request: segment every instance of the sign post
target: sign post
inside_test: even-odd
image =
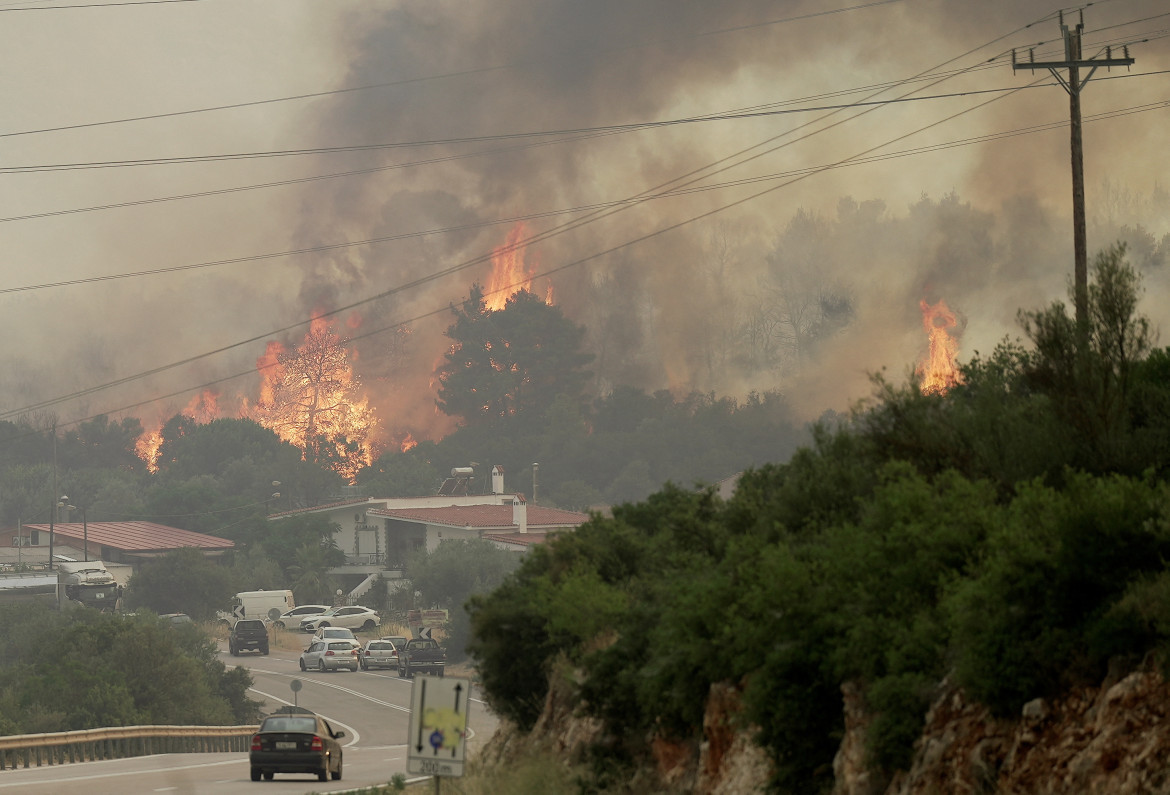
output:
[[[407,758],[407,772],[435,776],[436,792],[439,786],[439,776],[459,777],[463,775],[466,758],[466,743],[470,694],[470,680],[457,678],[415,675],[412,689]]]

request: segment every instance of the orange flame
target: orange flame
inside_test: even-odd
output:
[[[313,319],[302,343],[294,351],[277,341],[268,341],[264,354],[257,358],[256,365],[260,380],[258,400],[253,404],[242,398],[235,416],[253,419],[304,451],[312,447],[337,471],[352,481],[359,467],[371,464],[378,452],[373,434],[378,423],[351,365],[352,355],[326,318],[318,314]],[[181,413],[203,424],[232,413],[221,410],[217,393],[206,389],[193,398]],[[136,443],[136,451],[152,471],[157,471],[159,450],[162,442],[161,425],[157,430],[145,432]],[[350,317],[349,326],[356,328],[361,320]]]
[[[920,388],[923,394],[943,394],[959,382],[959,371],[957,363],[958,345],[957,339],[948,332],[957,325],[957,317],[941,298],[936,304],[931,305],[924,300],[920,301],[924,327],[929,337],[929,349],[926,359],[919,363],[916,371],[920,379]]]
[[[207,423],[219,416],[218,394],[210,389],[205,389],[192,398],[184,409],[178,412],[201,423]],[[157,473],[159,452],[163,441],[161,425],[158,429],[144,433],[137,441],[135,445],[136,453],[146,464],[149,471]]]
[[[524,223],[517,223],[508,234],[505,244],[494,249],[492,259],[492,271],[485,293],[484,303],[487,309],[495,311],[504,309],[510,296],[522,290],[531,290],[536,270],[536,264],[530,265],[525,262],[525,246],[522,242],[528,234]],[[551,282],[546,291],[546,303],[552,306],[553,292]]]
[[[417,446],[418,442],[414,438],[412,434],[408,432],[402,441],[400,446],[401,452],[406,452]]]

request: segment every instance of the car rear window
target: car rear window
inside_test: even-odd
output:
[[[236,625],[237,629],[255,630],[264,628],[263,622],[259,620],[239,620]]]
[[[265,732],[299,732],[312,733],[316,732],[316,718],[304,717],[272,717],[265,720],[261,730]]]
[[[395,648],[393,643],[387,642],[374,642],[369,644],[369,649],[374,650],[390,650]]]

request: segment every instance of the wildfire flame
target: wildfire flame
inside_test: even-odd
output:
[[[210,389],[205,389],[192,398],[184,409],[178,412],[201,423],[207,423],[219,416],[218,394]],[[146,463],[148,470],[152,472],[157,472],[159,451],[163,440],[160,425],[158,429],[144,433],[137,441],[135,446],[136,452]]]
[[[505,309],[508,297],[520,291],[531,289],[536,270],[536,264],[529,265],[525,260],[525,247],[522,242],[528,234],[524,223],[517,223],[509,233],[504,244],[494,249],[492,259],[492,270],[485,292],[484,302],[487,309],[495,311]],[[553,289],[551,283],[547,287],[545,301],[548,305],[553,305]]]
[[[351,354],[325,317],[318,315],[313,319],[302,343],[293,350],[279,342],[270,341],[256,363],[260,381],[258,398],[253,405],[242,399],[235,416],[254,420],[322,462],[352,481],[360,467],[371,464],[378,453],[373,436],[377,422],[350,363]],[[221,411],[217,393],[206,390],[194,397],[182,413],[202,424],[233,413]],[[161,441],[161,426],[138,439],[135,449],[152,470],[156,472]]]
[[[924,327],[929,337],[929,347],[926,359],[919,363],[917,370],[920,380],[920,388],[923,394],[943,394],[959,382],[959,371],[957,363],[958,345],[957,339],[948,331],[957,325],[957,317],[941,298],[936,304],[929,304],[924,300],[920,301]]]

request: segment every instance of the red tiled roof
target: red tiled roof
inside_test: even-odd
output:
[[[479,505],[463,506],[457,505],[427,508],[379,509],[369,511],[370,515],[438,525],[465,528],[502,528],[511,529],[517,526],[513,520],[513,505]],[[527,526],[530,530],[540,528],[574,528],[590,519],[589,515],[571,511],[528,505],[527,510]]]
[[[201,533],[184,530],[150,522],[136,521],[121,522],[88,522],[87,527],[80,523],[58,523],[53,526],[53,534],[80,541],[87,535],[90,544],[101,545],[128,552],[158,551],[192,547],[207,549],[226,549],[235,546],[231,540]],[[48,534],[49,524],[26,524],[23,528],[34,529]]]

